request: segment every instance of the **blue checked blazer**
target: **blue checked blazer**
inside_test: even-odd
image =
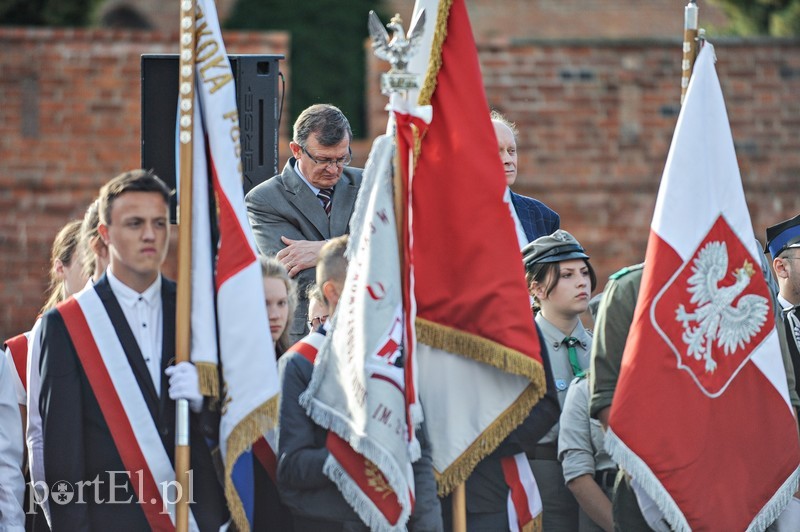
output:
[[[517,194],[511,191],[511,197],[512,203],[519,218],[528,240],[530,242],[542,236],[550,235],[560,228],[560,218],[557,213],[538,200]]]

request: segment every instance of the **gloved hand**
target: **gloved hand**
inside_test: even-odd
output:
[[[167,367],[164,372],[169,378],[169,397],[174,400],[183,399],[188,400],[191,411],[198,414],[202,409],[203,403],[203,397],[200,391],[198,373],[196,367],[189,362],[184,361],[176,365]]]

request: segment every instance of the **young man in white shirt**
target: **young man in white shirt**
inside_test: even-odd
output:
[[[50,492],[53,530],[98,529],[139,530],[169,527],[176,494],[169,489],[174,477],[175,399],[187,399],[194,414],[191,425],[192,518],[203,529],[218,529],[228,518],[222,487],[217,481],[204,433],[212,428],[202,422],[203,399],[194,366],[187,362],[174,366],[175,283],[161,276],[160,270],[166,256],[169,237],[169,189],[158,177],[141,169],[118,175],[101,189],[99,234],[109,250],[109,268],[96,284],[45,314],[42,319],[40,408],[44,437],[45,476]]]

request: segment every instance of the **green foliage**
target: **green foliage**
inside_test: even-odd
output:
[[[800,35],[800,0],[709,0],[713,3],[721,7],[730,20],[729,32],[735,35],[745,36],[766,35],[780,37],[784,37]]]
[[[360,138],[365,132],[365,40],[368,34],[367,17],[370,9],[378,9],[379,0],[320,0],[301,2],[288,2],[284,0],[239,0],[225,26],[234,29],[259,30],[289,30],[291,38],[291,82],[288,115],[290,124],[302,110],[315,103],[330,103],[339,107],[349,119],[355,136]]]
[[[0,0],[0,25],[60,26],[88,26],[91,20],[91,15],[99,0]]]

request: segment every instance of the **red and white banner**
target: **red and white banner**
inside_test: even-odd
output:
[[[84,290],[57,307],[63,319],[91,387],[100,407],[126,471],[138,473],[139,477],[129,479],[152,530],[175,530],[175,512],[176,490],[175,473],[143,395],[115,329],[96,291],[92,288]],[[190,530],[199,530],[190,509]]]
[[[413,507],[414,481],[411,463],[419,457],[419,445],[407,427],[404,370],[401,358],[404,332],[399,253],[392,192],[393,139],[389,135],[376,138],[365,169],[363,181],[354,210],[347,253],[349,264],[345,286],[332,321],[332,328],[317,357],[311,383],[299,400],[314,421],[330,431],[327,444],[330,454],[323,470],[337,485],[347,501],[372,530],[404,531]]]
[[[233,75],[226,52],[213,0],[197,0],[195,57],[196,67],[196,87],[194,107],[194,132],[192,228],[192,361],[198,366],[203,394],[211,395],[222,394],[222,415],[220,427],[220,447],[225,467],[225,492],[233,519],[241,530],[247,529],[253,508],[243,506],[242,500],[252,499],[252,479],[245,459],[239,462],[241,455],[251,452],[251,445],[276,426],[279,386],[276,361],[263,292],[263,281],[254,238],[246,214],[242,182],[239,135],[239,119]],[[214,192],[219,238],[217,249],[212,249],[209,188]],[[219,363],[224,386],[219,387],[217,376]],[[234,474],[238,462],[243,474]]]
[[[430,66],[422,84],[418,104],[433,106],[431,123],[425,132],[412,122],[398,119],[399,137],[408,144],[400,154],[417,153],[412,182],[404,165],[405,179],[411,198],[406,220],[411,224],[404,259],[410,262],[416,307],[416,364],[419,377],[418,391],[425,413],[440,494],[445,495],[465,480],[479,461],[492,452],[527,415],[545,391],[545,380],[515,228],[503,198],[506,185],[485,95],[475,45],[464,0],[442,0],[425,15],[433,31],[429,61],[412,60]]]
[[[674,530],[763,530],[779,515],[797,487],[800,444],[796,420],[791,403],[767,286],[759,265],[760,246],[755,238],[744,195],[723,97],[714,66],[714,48],[707,43],[699,54],[669,152],[655,208],[638,302],[624,353],[620,377],[613,400],[606,445],[612,455],[656,504]]]
[[[527,457],[525,453],[519,453],[515,455],[503,457],[501,461],[504,477],[509,488],[507,503],[507,509],[509,517],[509,531],[516,532],[527,530],[535,526],[536,518],[542,514],[543,508],[540,492]],[[542,526],[539,520],[538,527]]]

